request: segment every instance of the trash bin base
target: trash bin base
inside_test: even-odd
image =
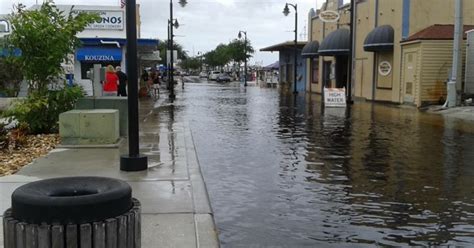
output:
[[[3,219],[4,237],[4,247],[13,248],[34,247],[43,248],[56,247],[73,248],[77,247],[86,248],[112,247],[127,248],[141,248],[141,206],[138,200],[133,197],[133,207],[127,212],[119,216],[96,222],[80,224],[76,224],[72,223],[67,225],[42,223],[41,225],[21,222],[12,217],[11,208],[5,211]]]

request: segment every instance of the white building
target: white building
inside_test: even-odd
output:
[[[92,94],[92,82],[86,75],[88,70],[93,68],[94,64],[99,64],[103,66],[112,65],[115,67],[120,65],[126,72],[126,59],[127,55],[126,50],[126,24],[125,9],[118,6],[78,5],[57,5],[56,7],[67,15],[82,12],[91,12],[99,14],[102,19],[98,22],[93,23],[86,27],[85,30],[77,35],[82,42],[82,46],[76,50],[74,56],[69,56],[73,61],[71,64],[65,65],[66,73],[69,72],[74,75],[74,81],[83,86],[88,95]],[[137,30],[139,58],[142,57],[148,61],[152,58],[159,59],[154,52],[157,48],[158,43],[158,39],[140,39],[140,22],[139,5],[137,5]],[[8,34],[11,30],[9,23],[6,20],[5,16],[0,15],[0,36]],[[37,9],[41,5],[35,5],[30,9]]]

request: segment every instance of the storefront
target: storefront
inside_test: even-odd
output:
[[[275,52],[279,52],[279,83],[281,88],[289,91],[294,89],[294,84],[295,48],[295,43],[290,41],[263,48],[259,51]],[[296,77],[297,81],[296,86],[298,92],[306,91],[306,60],[302,56],[302,51],[303,47],[308,43],[306,42],[297,42],[297,55],[296,59],[297,73]]]
[[[350,17],[349,4],[344,4],[339,0],[327,0],[319,10],[309,12],[311,17],[309,23],[310,41],[320,41],[319,56],[319,66],[307,72],[308,77],[312,81],[307,81],[307,85],[313,85],[312,74],[321,67],[318,81],[323,83],[318,87],[308,87],[309,92],[321,93],[322,86],[335,87],[347,86],[348,80],[352,81],[352,90],[354,98],[387,102],[411,104],[419,107],[426,104],[436,103],[442,100],[446,93],[444,82],[448,78],[446,70],[452,63],[452,49],[446,40],[446,29],[438,30],[439,37],[433,37],[437,42],[420,39],[419,43],[413,39],[415,35],[429,31],[429,27],[454,23],[454,1],[438,0],[423,1],[403,0],[398,1],[364,0],[356,1],[353,42],[354,59],[352,68],[347,67],[350,57],[349,51],[339,50],[338,46],[346,45],[349,49],[350,39],[349,30]],[[474,1],[464,1],[464,25],[474,24]],[[346,78],[347,71],[352,69],[353,75],[351,79]],[[428,70],[436,76],[425,76]],[[421,86],[421,77],[428,81]],[[342,44],[346,36],[349,42]],[[314,64],[314,58],[306,61]],[[433,63],[437,68],[429,68]],[[338,34],[338,39],[333,38]],[[461,79],[465,77],[459,74]]]

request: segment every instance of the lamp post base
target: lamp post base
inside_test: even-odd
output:
[[[131,157],[132,156],[126,155],[122,155],[120,159],[120,170],[130,172],[147,170],[148,168],[148,160],[147,156],[140,155]]]

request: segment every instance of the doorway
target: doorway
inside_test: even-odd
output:
[[[403,98],[403,102],[406,103],[414,103],[415,99],[415,91],[417,75],[416,74],[417,69],[416,66],[417,56],[417,52],[410,52],[405,54],[404,61],[404,69],[405,73],[404,74],[403,93],[404,97]]]
[[[347,86],[348,74],[348,56],[336,56],[336,63],[335,74],[336,84],[336,88],[343,88]]]

